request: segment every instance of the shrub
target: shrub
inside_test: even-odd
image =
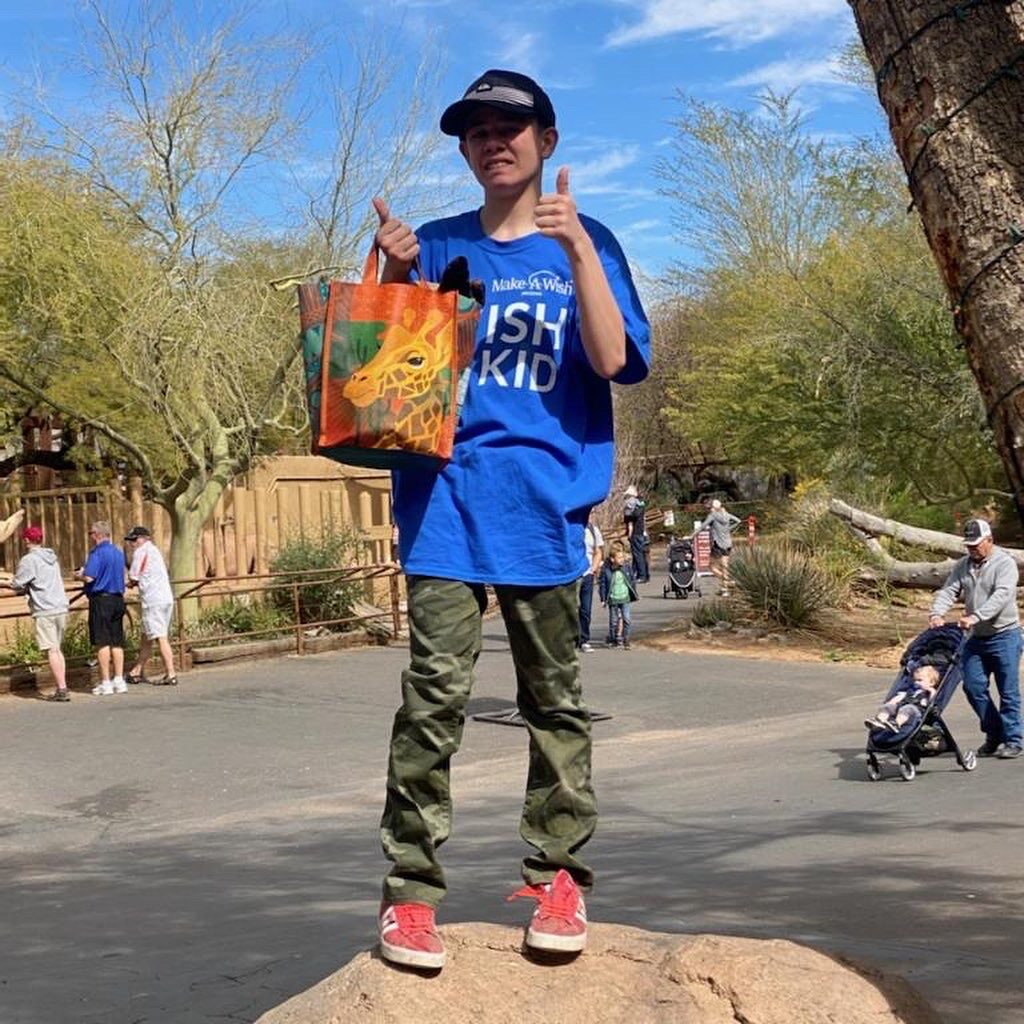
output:
[[[693,609],[691,621],[694,626],[700,628],[710,628],[719,623],[727,623],[732,624],[738,620],[738,612],[734,604],[724,600],[714,599],[698,603]]]
[[[38,665],[46,662],[46,657],[39,649],[36,643],[34,625],[18,622],[9,636],[6,645],[0,652],[0,664],[9,665]],[[89,641],[87,619],[83,616],[71,618],[66,628],[61,647],[66,658],[71,662],[92,657],[93,648]]]
[[[215,607],[203,609],[196,620],[188,624],[186,632],[189,639],[195,641],[225,634],[259,633],[259,639],[288,634],[292,623],[290,616],[270,603],[263,601],[246,602],[230,599]]]
[[[330,527],[318,539],[294,538],[283,547],[271,564],[271,571],[286,574],[277,579],[268,597],[276,608],[294,616],[293,582],[297,584],[300,622],[319,622],[346,618],[352,614],[353,605],[362,596],[363,584],[360,580],[339,579],[337,573],[326,572],[321,576],[308,570],[335,570],[353,564],[358,543],[354,533]]]
[[[30,665],[37,664],[43,661],[44,657],[36,644],[34,631],[31,627],[27,629],[23,627],[22,622],[17,622],[13,631],[8,637],[6,645],[0,652],[0,663],[7,665]]]
[[[826,608],[836,606],[841,596],[841,589],[831,575],[816,564],[812,558],[791,546],[762,544],[742,551],[731,559],[730,572],[734,585],[752,610],[770,622],[789,627],[811,626],[816,616]]]

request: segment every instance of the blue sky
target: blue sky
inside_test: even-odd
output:
[[[434,45],[438,65],[444,68],[442,92],[433,98],[438,108],[459,97],[471,80],[487,67],[513,68],[532,75],[546,87],[556,108],[561,141],[548,177],[552,188],[556,166],[569,165],[572,189],[581,209],[607,223],[618,235],[631,260],[644,273],[656,277],[684,251],[680,240],[672,238],[671,209],[659,195],[652,167],[671,135],[669,122],[680,110],[674,98],[680,90],[705,101],[735,107],[751,107],[758,92],[768,86],[780,93],[795,88],[812,130],[831,140],[885,131],[876,98],[837,79],[835,54],[855,33],[847,0],[611,0],[587,3],[549,0],[497,3],[492,0],[394,0],[373,8],[377,20],[388,25],[395,63],[409,62],[430,29],[441,42]],[[5,107],[16,77],[43,67],[54,92],[74,94],[81,83],[64,64],[80,37],[75,24],[83,6],[71,0],[35,0],[31,4],[0,0],[0,68],[7,73]],[[254,0],[247,5],[254,26],[303,30],[326,17],[358,34],[369,5],[338,3],[329,9],[308,0]],[[207,22],[228,4],[171,1],[190,19]],[[463,176],[453,142],[440,158],[437,181]]]

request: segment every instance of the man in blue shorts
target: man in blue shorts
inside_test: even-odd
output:
[[[123,619],[125,612],[125,559],[122,550],[112,544],[110,524],[104,521],[97,521],[90,526],[89,537],[94,545],[84,566],[74,574],[85,582],[84,589],[89,602],[88,622],[90,642],[96,649],[100,678],[100,683],[91,690],[94,695],[105,696],[127,692],[127,685],[123,677],[124,659]]]
[[[484,192],[481,208],[412,229],[374,199],[380,223],[375,241],[386,256],[383,281],[406,281],[420,269],[428,281],[437,281],[451,260],[463,256],[486,292],[474,359],[462,382],[464,394],[452,460],[441,470],[396,471],[392,484],[401,560],[407,576],[411,661],[402,678],[403,702],[393,722],[382,845],[393,866],[385,879],[379,924],[382,956],[415,968],[438,969],[446,958],[434,917],[447,885],[436,853],[451,831],[450,759],[459,748],[475,662],[480,654],[486,584],[492,584],[505,622],[516,671],[518,704],[529,734],[529,764],[520,834],[533,849],[523,860],[524,887],[514,894],[537,900],[525,939],[531,949],[578,953],[587,942],[583,891],[591,886],[594,874],[579,854],[596,827],[597,811],[591,777],[590,717],[581,695],[577,650],[579,578],[588,570],[583,536],[590,509],[608,495],[614,458],[610,380],[632,384],[646,377],[650,355],[649,328],[621,249],[606,227],[576,211],[566,166],[558,170],[554,192],[542,192],[542,170],[559,142],[552,103],[535,81],[514,71],[488,70],[442,115],[441,131],[459,139],[459,150]]]

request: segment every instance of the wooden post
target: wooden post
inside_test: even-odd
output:
[[[239,487],[234,487],[232,491],[234,518],[235,573],[238,578],[243,577],[248,574],[247,539],[248,533],[248,521],[247,492]]]
[[[354,521],[351,504],[348,482],[344,480],[341,484],[340,496],[341,508],[341,524],[344,528],[355,530],[357,526]]]
[[[131,516],[133,521],[132,525],[139,524],[144,524],[143,493],[141,476],[131,476],[129,479],[129,496],[131,511]]]
[[[304,642],[302,632],[301,612],[299,598],[298,583],[294,581],[292,585],[293,597],[293,607],[296,623],[296,650],[299,655],[304,654]]]
[[[364,487],[359,493],[359,528],[364,541],[363,548],[364,552],[370,547],[370,558],[372,561],[372,537],[371,533],[373,522],[372,493]]]
[[[329,492],[330,512],[330,519],[333,532],[338,532],[342,530],[348,525],[345,520],[344,516],[343,503],[344,485],[342,483],[341,487],[332,487]]]
[[[227,573],[224,537],[225,498],[223,494],[217,501],[212,519],[214,558],[214,572],[217,577],[224,577]]]
[[[397,574],[392,573],[389,578],[389,585],[393,632],[396,641],[399,636],[401,625],[401,618],[399,592],[398,578]]]
[[[308,484],[299,484],[298,488],[299,508],[299,534],[304,539],[313,536],[315,531],[312,529],[313,507],[312,487]]]
[[[268,561],[267,550],[267,494],[265,489],[259,488],[253,491],[254,507],[255,560],[256,574],[266,573]]]
[[[288,515],[288,496],[285,488],[279,484],[276,491],[277,519],[277,549],[278,553],[287,543],[288,537],[291,526]]]

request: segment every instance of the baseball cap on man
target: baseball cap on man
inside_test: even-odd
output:
[[[44,536],[42,528],[36,525],[29,525],[22,532],[22,538],[26,543],[35,544],[41,544]]]
[[[127,541],[133,541],[141,537],[150,537],[151,535],[149,529],[141,525],[136,525],[131,528],[124,538]]]
[[[974,546],[980,543],[986,539],[992,537],[990,525],[985,519],[972,519],[967,521],[964,528],[964,542],[966,546]]]
[[[481,105],[528,118],[536,118],[541,128],[553,127],[555,123],[555,113],[549,97],[537,83],[527,76],[516,72],[497,69],[492,69],[485,72],[470,85],[462,99],[450,105],[441,116],[440,128],[443,133],[461,138],[465,134],[468,118]]]

